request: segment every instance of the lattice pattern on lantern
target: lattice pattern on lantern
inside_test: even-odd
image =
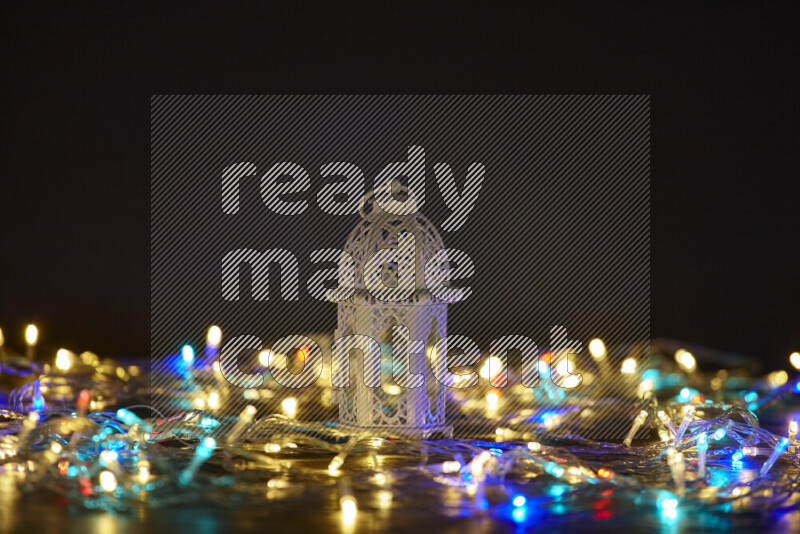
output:
[[[429,220],[419,213],[408,215],[396,215],[382,211],[371,192],[362,202],[360,212],[363,219],[349,235],[344,249],[354,259],[356,276],[353,297],[338,304],[338,320],[337,339],[350,335],[366,335],[380,343],[380,387],[370,387],[365,384],[364,355],[358,350],[352,351],[353,372],[349,387],[338,390],[340,424],[360,429],[415,438],[426,438],[436,434],[451,435],[453,429],[445,424],[445,407],[444,388],[432,372],[445,369],[446,348],[435,350],[436,343],[447,336],[447,304],[428,292],[424,282],[425,264],[445,246],[438,232]],[[381,249],[398,249],[398,234],[406,232],[414,237],[414,246],[411,254],[396,254],[396,261],[386,261],[379,270],[364,272],[369,258]],[[369,293],[364,277],[380,277],[383,287],[396,287],[402,283],[414,285],[408,297],[396,302],[384,302]],[[422,375],[425,382],[419,387],[404,387],[413,383],[414,375]],[[398,336],[392,327],[406,327],[408,336]],[[414,271],[414,280],[402,279]],[[405,188],[400,194],[409,195]],[[407,353],[408,357],[396,357]]]

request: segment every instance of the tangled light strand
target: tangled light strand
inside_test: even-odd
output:
[[[302,489],[336,482],[343,521],[353,521],[359,510],[358,498],[366,491],[377,495],[377,506],[390,506],[394,498],[414,477],[456,492],[464,498],[456,507],[467,513],[496,513],[511,506],[513,516],[536,500],[540,509],[552,509],[566,502],[578,509],[611,488],[619,498],[644,499],[669,517],[684,506],[728,507],[734,510],[771,510],[798,506],[797,423],[789,425],[787,438],[762,429],[753,413],[796,392],[800,378],[766,389],[769,379],[757,380],[741,393],[741,403],[695,399],[682,393],[659,406],[657,384],[649,385],[623,444],[600,442],[568,434],[544,444],[538,440],[536,430],[498,426],[495,441],[472,439],[412,441],[365,432],[355,434],[324,422],[305,422],[295,419],[296,400],[288,414],[257,415],[257,407],[248,404],[238,417],[222,417],[205,409],[220,400],[194,407],[186,374],[173,384],[177,404],[187,406],[179,415],[167,418],[134,402],[148,394],[147,380],[137,369],[84,353],[71,368],[57,370],[22,361],[4,362],[4,371],[26,369],[36,379],[10,392],[7,409],[1,411],[0,459],[3,471],[18,473],[25,491],[51,490],[86,508],[127,511],[144,501],[155,507],[194,502],[292,502],[304,498]],[[765,456],[757,476],[717,483],[713,475]],[[660,429],[661,441],[633,444],[641,429]],[[381,456],[405,459],[389,468],[381,463]],[[220,428],[228,428],[225,440],[215,438]]]

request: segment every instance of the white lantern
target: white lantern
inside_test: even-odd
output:
[[[429,220],[418,212],[408,215],[396,215],[382,211],[371,192],[362,202],[360,212],[363,219],[349,235],[344,250],[353,258],[355,265],[355,290],[350,298],[338,303],[338,320],[337,339],[352,335],[367,336],[379,342],[381,379],[379,387],[365,385],[365,358],[360,351],[352,351],[353,372],[348,387],[338,389],[340,426],[354,430],[419,439],[452,435],[452,427],[445,424],[445,403],[444,388],[431,369],[445,369],[446,349],[441,342],[447,335],[447,304],[430,293],[425,286],[425,264],[444,246],[439,233]],[[403,232],[414,237],[414,247],[395,261],[386,261],[377,271],[363,270],[369,259],[379,250],[398,249],[398,237]],[[408,288],[407,297],[399,301],[387,302],[375,298],[366,288],[375,288],[375,276],[380,276],[384,287],[390,288],[404,285]],[[424,383],[419,387],[404,387],[410,374],[424,375]],[[393,334],[393,326],[405,326],[410,335],[404,338]],[[409,271],[413,271],[413,291],[409,287]],[[392,357],[393,353],[404,353],[404,358]]]

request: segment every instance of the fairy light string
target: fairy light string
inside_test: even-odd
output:
[[[143,501],[158,507],[205,500],[247,503],[297,500],[298,487],[325,486],[332,482],[338,487],[341,520],[349,525],[357,520],[364,490],[374,496],[375,507],[391,507],[403,485],[415,479],[461,495],[467,513],[499,513],[507,507],[518,520],[532,504],[545,511],[566,503],[578,509],[598,500],[609,489],[617,499],[643,499],[667,518],[690,506],[729,507],[735,511],[771,510],[798,506],[798,469],[796,417],[787,424],[785,437],[760,428],[755,412],[793,396],[800,380],[796,377],[776,385],[774,378],[752,378],[750,387],[735,393],[719,384],[708,392],[664,397],[655,379],[642,388],[642,400],[631,399],[631,428],[622,443],[597,442],[571,433],[542,443],[546,429],[516,428],[513,414],[504,419],[486,418],[497,426],[494,438],[417,441],[345,430],[328,423],[297,420],[301,399],[293,397],[278,406],[279,413],[265,413],[254,404],[246,404],[237,417],[225,417],[214,412],[241,392],[220,387],[198,407],[193,400],[198,390],[189,387],[196,372],[217,373],[208,361],[206,371],[195,365],[194,352],[181,350],[184,367],[171,386],[176,406],[185,406],[178,416],[167,417],[137,403],[149,393],[147,377],[136,368],[88,354],[60,356],[62,365],[44,366],[28,358],[23,366],[35,380],[10,391],[0,427],[0,470],[19,473],[20,486],[27,492],[49,489],[86,508],[127,512]],[[713,478],[746,463],[754,465],[758,473],[748,480]],[[678,356],[679,372],[701,375],[700,363],[692,354]],[[604,362],[605,347],[593,342],[592,358]],[[222,333],[210,331],[208,345],[215,350]],[[669,435],[666,441],[650,437],[660,428]],[[390,468],[380,458],[394,458]]]

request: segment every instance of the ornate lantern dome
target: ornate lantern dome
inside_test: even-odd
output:
[[[355,261],[355,290],[352,302],[376,302],[367,289],[365,282],[365,268],[370,257],[380,250],[398,247],[398,234],[405,231],[414,237],[414,257],[401,257],[398,262],[391,262],[384,266],[382,273],[384,284],[390,288],[401,283],[400,277],[413,266],[415,274],[414,293],[399,303],[439,302],[425,287],[424,278],[425,267],[434,255],[445,248],[441,236],[433,224],[422,214],[418,212],[410,215],[397,215],[383,211],[375,200],[375,196],[372,192],[363,199],[359,211],[362,219],[348,236],[344,249]],[[407,189],[401,192],[407,195]]]
[[[365,384],[363,352],[352,358],[356,372],[349,386],[339,390],[340,425],[373,432],[417,438],[451,434],[451,427],[445,425],[445,409],[444,388],[432,371],[445,367],[445,350],[440,342],[447,334],[447,303],[436,298],[425,287],[425,267],[430,259],[444,247],[440,234],[430,221],[419,212],[408,215],[396,215],[382,210],[376,201],[374,192],[363,199],[359,212],[363,218],[348,236],[344,249],[355,262],[355,290],[351,298],[338,303],[338,318],[337,339],[352,335],[369,337],[380,345],[380,383],[376,388]],[[393,288],[405,284],[407,289],[402,299],[387,301],[373,295],[375,287]],[[388,249],[395,250],[396,254],[374,268],[369,268],[371,259]],[[413,248],[399,247],[399,237],[404,233],[413,236]],[[412,375],[425,377],[420,387],[405,387]],[[400,337],[398,327],[406,327],[407,337]]]

